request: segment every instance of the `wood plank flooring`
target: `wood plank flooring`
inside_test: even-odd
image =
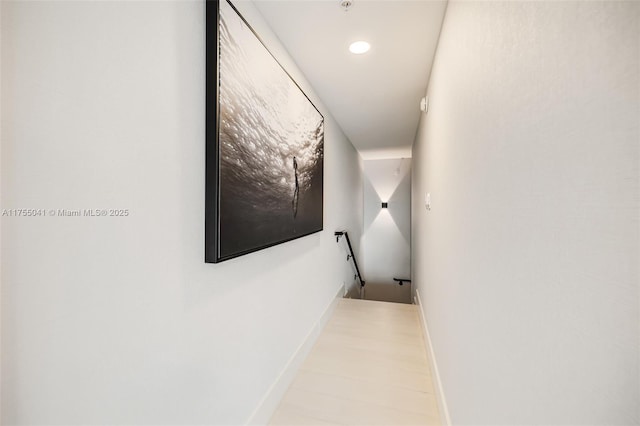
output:
[[[328,323],[270,421],[270,425],[440,425],[440,420],[417,308],[413,305],[352,299],[341,299]]]

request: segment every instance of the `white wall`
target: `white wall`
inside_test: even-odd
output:
[[[639,424],[639,278],[640,2],[474,2],[450,1],[429,85],[430,109],[422,118],[413,150],[413,275],[421,296],[453,424]],[[432,194],[432,210],[427,212],[423,202],[425,191]]]
[[[41,217],[2,218],[2,424],[238,424],[246,422],[289,359],[343,284],[353,278],[344,250],[334,242],[334,229],[348,229],[357,245],[362,227],[361,163],[356,152],[250,3],[236,2],[253,26],[326,117],[325,164],[325,231],[217,265],[204,263],[204,158],[205,52],[204,1],[2,2],[2,208],[74,209],[79,208],[119,208],[131,210],[127,218]]]
[[[368,285],[395,285],[393,278],[410,278],[411,242],[410,216],[411,212],[411,158],[395,158],[393,159],[371,160],[364,160],[364,227],[362,243],[363,274]],[[381,209],[381,202],[388,202],[388,209]]]
[[[2,340],[1,336],[2,324],[2,275],[2,263],[0,259],[0,402],[2,401],[2,385],[3,381],[1,365],[2,365]],[[0,35],[0,178],[2,175],[2,133],[2,126],[3,122],[2,117],[2,86],[1,82],[2,66],[2,50],[1,33]],[[0,221],[0,257],[1,259],[2,247],[2,225]],[[0,180],[0,204],[1,206],[3,197],[1,179]],[[0,423],[1,425],[2,413],[2,404],[0,403]],[[0,24],[2,21],[2,8],[0,5]]]

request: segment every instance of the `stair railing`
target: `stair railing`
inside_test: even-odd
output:
[[[356,276],[354,277],[359,279],[361,290],[365,286],[365,282],[360,272],[354,252],[348,235],[347,231],[337,231],[333,234],[336,236],[336,242],[338,243],[341,237],[344,236],[346,240],[350,254],[347,255],[347,261],[351,259],[354,265],[356,272]]]

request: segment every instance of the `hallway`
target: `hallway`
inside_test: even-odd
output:
[[[640,1],[288,0],[47,1],[6,0],[0,8],[0,425],[261,425],[272,424],[640,425]],[[273,244],[215,264],[206,262],[208,234],[235,236],[235,230],[274,234]],[[224,172],[243,183],[233,209],[252,216],[243,227],[207,227],[207,213],[218,213],[222,198],[205,197]],[[238,10],[243,55],[256,51],[262,67],[224,57],[219,16],[220,5]],[[341,299],[362,284],[366,280],[365,299],[377,298],[376,285],[397,288],[392,278],[411,279],[401,289],[415,305]],[[237,142],[227,159],[217,155],[226,132]],[[361,270],[356,271],[347,246],[335,233],[347,231]],[[303,204],[317,231],[302,235]],[[370,42],[370,51],[355,55],[348,47],[357,40]],[[267,211],[288,229],[257,220]],[[216,106],[236,112],[223,124]],[[321,114],[324,132],[308,131],[318,118]],[[247,74],[246,84],[224,84]],[[284,84],[270,85],[272,73]]]
[[[349,299],[341,299],[311,353],[302,366],[271,420],[270,425],[353,424],[384,425],[440,425],[436,398],[422,332],[417,305]]]

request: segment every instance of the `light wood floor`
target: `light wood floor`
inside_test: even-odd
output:
[[[334,313],[283,399],[271,420],[272,425],[440,425],[440,419],[417,309],[415,305],[348,299],[341,299]]]

